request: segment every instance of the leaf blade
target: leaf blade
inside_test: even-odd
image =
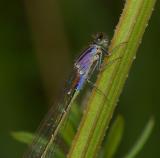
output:
[[[114,157],[115,154],[117,150],[122,139],[123,134],[124,130],[124,120],[122,116],[120,115],[118,115],[116,119],[113,123],[109,131],[108,136],[106,140],[106,142],[104,148],[104,152],[103,157],[106,158],[110,158]]]
[[[123,157],[125,158],[135,158],[138,153],[140,152],[147,141],[152,132],[155,122],[153,118],[151,118],[148,122],[143,131],[141,135],[135,144],[126,156]]]

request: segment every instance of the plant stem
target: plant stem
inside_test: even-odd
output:
[[[106,130],[108,127],[119,97],[120,95],[127,77],[132,63],[135,58],[137,49],[140,43],[149,19],[153,10],[154,5],[157,0],[127,0],[122,14],[119,22],[116,28],[109,50],[112,54],[110,58],[105,58],[104,63],[105,64],[117,58],[121,57],[121,59],[114,62],[113,66],[108,66],[103,72],[99,74],[96,84],[97,87],[104,92],[105,96],[99,93],[98,94],[95,88],[88,102],[87,108],[82,119],[79,129],[73,141],[71,149],[68,155],[69,158],[91,158],[95,157],[105,134]],[[113,49],[124,42],[128,42],[115,50]]]

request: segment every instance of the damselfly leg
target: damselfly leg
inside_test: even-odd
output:
[[[111,49],[113,50],[108,51],[108,56],[112,55],[113,53],[114,52],[122,46],[126,45],[128,42],[126,41],[124,42],[122,42],[118,44],[118,45],[113,48]]]
[[[120,61],[122,57],[121,55],[120,57],[118,57],[110,61],[106,64],[103,64],[102,62],[100,69],[99,67],[100,72],[102,72],[107,68],[117,61]],[[108,58],[115,52],[116,52],[117,49],[123,46],[129,42],[123,42],[119,44],[110,51],[108,51],[108,54],[104,56],[107,58]]]

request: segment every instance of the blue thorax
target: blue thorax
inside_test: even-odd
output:
[[[86,78],[87,79],[92,66],[95,61],[94,59],[96,54],[97,54],[97,45],[90,45],[92,46],[88,48],[78,59],[75,64],[75,66],[77,69],[77,73],[79,73],[80,78],[76,88],[78,91],[82,89],[85,82],[86,82]]]

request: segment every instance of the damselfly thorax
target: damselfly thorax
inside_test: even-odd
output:
[[[106,48],[106,47],[108,44],[108,40],[101,35],[103,34],[99,34],[92,44],[91,43],[90,47],[85,50],[79,57],[76,61],[74,65],[75,72],[76,74],[72,84],[68,92],[66,93],[71,94],[71,93],[73,90],[80,91],[83,87],[86,81],[89,80],[92,75],[96,69],[99,70],[101,70],[100,69],[104,56],[108,55]]]

